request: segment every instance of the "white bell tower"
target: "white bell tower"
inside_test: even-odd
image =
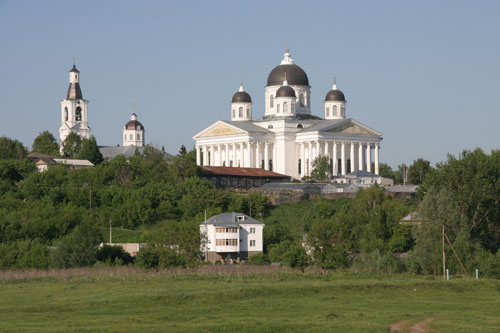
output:
[[[135,103],[133,103],[133,112],[131,116],[131,120],[125,124],[123,131],[123,146],[145,146],[145,129],[141,122],[137,121],[137,116],[135,112]]]
[[[75,133],[81,137],[89,139],[91,130],[88,126],[88,101],[83,98],[79,82],[80,74],[79,70],[75,67],[75,60],[73,60],[73,67],[69,72],[69,79],[70,83],[67,94],[66,99],[61,101],[61,127],[59,128],[60,140],[61,144],[71,132]]]

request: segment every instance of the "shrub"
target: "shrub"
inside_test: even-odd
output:
[[[186,256],[167,246],[156,246],[152,245],[141,249],[138,253],[136,259],[136,264],[139,266],[150,269],[151,268],[166,268],[182,266],[182,267],[186,267],[188,263]]]
[[[121,246],[113,246],[105,245],[97,251],[96,256],[97,261],[104,263],[106,263],[111,266],[112,264],[119,265],[127,265],[133,262],[133,258],[131,257],[129,253],[125,252]]]
[[[251,256],[249,258],[248,262],[254,265],[264,265],[269,264],[269,261],[266,255],[262,253],[258,253]]]
[[[406,271],[405,264],[399,259],[395,257],[391,254],[382,255],[378,249],[370,253],[363,253],[354,259],[352,264],[351,269],[355,271],[365,271],[377,273],[401,273]]]

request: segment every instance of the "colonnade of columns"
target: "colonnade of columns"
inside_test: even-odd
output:
[[[297,155],[300,160],[298,164],[299,166],[298,174],[302,177],[311,174],[313,161],[319,156],[328,156],[331,166],[332,175],[344,175],[349,172],[365,170],[379,175],[379,143],[359,142],[351,141],[319,140],[317,141],[307,141],[298,143],[298,153]],[[372,149],[374,160],[374,169],[372,172]]]
[[[259,168],[263,168],[267,170],[273,170],[273,161],[276,157],[276,153],[272,142],[239,142],[237,143],[205,145],[200,145],[196,146],[196,159],[197,165],[208,166],[244,167]]]

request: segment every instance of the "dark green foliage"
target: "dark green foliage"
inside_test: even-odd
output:
[[[51,156],[60,156],[59,150],[59,146],[56,139],[53,134],[48,131],[44,131],[38,135],[34,140],[32,147],[32,151],[44,154]]]
[[[347,266],[347,252],[348,246],[346,245],[347,241],[343,235],[337,221],[333,219],[326,219],[315,222],[307,236],[307,245],[311,250],[313,259],[315,264],[323,269],[333,269],[345,267]]]
[[[63,268],[87,266],[93,265],[97,261],[98,246],[102,241],[102,237],[99,229],[87,223],[83,223],[75,228],[69,235],[56,243],[54,249],[51,250],[50,257],[52,266],[58,268]]]
[[[81,137],[72,131],[65,139],[62,143],[63,151],[63,157],[73,159],[77,159],[78,153],[80,149],[82,141]]]
[[[41,269],[48,268],[50,263],[49,258],[49,250],[47,245],[36,239],[32,240],[25,240],[8,243],[0,243],[0,268],[18,268],[22,269],[31,268],[39,268]]]
[[[186,267],[189,261],[184,254],[178,252],[177,248],[172,248],[169,246],[156,246],[152,245],[141,249],[137,255],[136,262],[138,266],[150,269],[153,268],[168,268],[181,266],[182,267]]]
[[[266,254],[261,253],[257,253],[249,257],[248,261],[250,264],[257,265],[266,265],[270,263]]]
[[[127,265],[133,262],[133,258],[126,252],[124,250],[121,246],[113,246],[105,245],[97,250],[96,257],[97,261],[105,263],[109,265]]]
[[[351,268],[354,271],[360,272],[387,273],[404,273],[407,269],[403,260],[395,257],[394,255],[389,253],[383,254],[376,250],[370,253],[362,253],[354,259]]]
[[[385,163],[379,163],[379,175],[383,177],[388,178],[395,180],[396,180],[396,178],[395,173],[389,165]],[[374,169],[374,165],[372,169],[373,171]]]
[[[430,162],[421,158],[420,158],[416,160],[415,160],[411,166],[409,167],[408,174],[409,182],[418,185],[422,183],[423,183],[427,174],[432,171],[432,167],[430,166]]]
[[[310,264],[310,259],[301,243],[297,242],[288,241],[284,241],[270,247],[268,257],[271,262],[279,262],[284,265],[288,267],[304,269],[306,267]]]
[[[330,168],[329,163],[329,158],[326,156],[319,156],[313,161],[312,165],[312,169],[311,173],[309,177],[311,180],[318,181],[325,181],[329,179],[329,172]]]
[[[77,158],[80,159],[91,161],[95,166],[103,161],[103,157],[99,150],[97,143],[94,136],[93,136],[89,139],[84,139],[81,141],[81,145],[79,149],[77,154]]]
[[[14,159],[21,160],[25,158],[27,154],[27,150],[25,146],[21,142],[5,137],[0,137],[0,160],[7,159]]]

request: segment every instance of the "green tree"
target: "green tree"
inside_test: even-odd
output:
[[[63,155],[65,158],[76,159],[78,155],[81,146],[82,140],[80,136],[73,132],[71,132],[65,139],[62,143],[63,151]]]
[[[430,167],[430,162],[421,158],[420,158],[416,160],[415,160],[411,166],[409,168],[408,174],[409,182],[417,185],[421,184],[424,180],[426,176],[432,169],[431,165]]]
[[[299,268],[303,271],[309,265],[310,261],[309,257],[306,252],[303,246],[298,242],[286,241],[282,242],[271,247],[268,255],[271,262],[279,262],[285,266],[295,268]]]
[[[329,177],[328,178],[330,168],[329,164],[329,160],[327,156],[318,156],[313,162],[312,166],[312,170],[310,176],[311,179],[317,181],[327,181]]]
[[[182,144],[179,151],[179,155],[183,155],[187,153],[186,147],[183,145]],[[164,149],[162,146],[163,150],[164,152]]]
[[[328,220],[319,220],[312,224],[310,232],[307,236],[307,245],[311,248],[313,257],[315,264],[323,269],[334,269],[347,266],[347,246],[345,245],[345,241],[334,219]]]
[[[81,145],[77,155],[78,159],[88,160],[94,164],[95,166],[103,161],[103,157],[100,151],[95,138],[93,135],[90,139],[84,139],[81,141]]]
[[[38,135],[34,140],[32,147],[32,151],[44,154],[51,156],[60,156],[59,150],[59,146],[57,143],[56,139],[53,134],[48,131],[44,131]]]
[[[384,163],[380,163],[379,166],[379,175],[383,177],[388,178],[395,180],[396,180],[396,178],[394,172],[390,166],[388,164]],[[372,170],[374,170],[373,168]]]
[[[21,142],[5,137],[0,137],[0,159],[16,159],[20,160],[25,158],[27,154],[27,150],[25,146]]]

